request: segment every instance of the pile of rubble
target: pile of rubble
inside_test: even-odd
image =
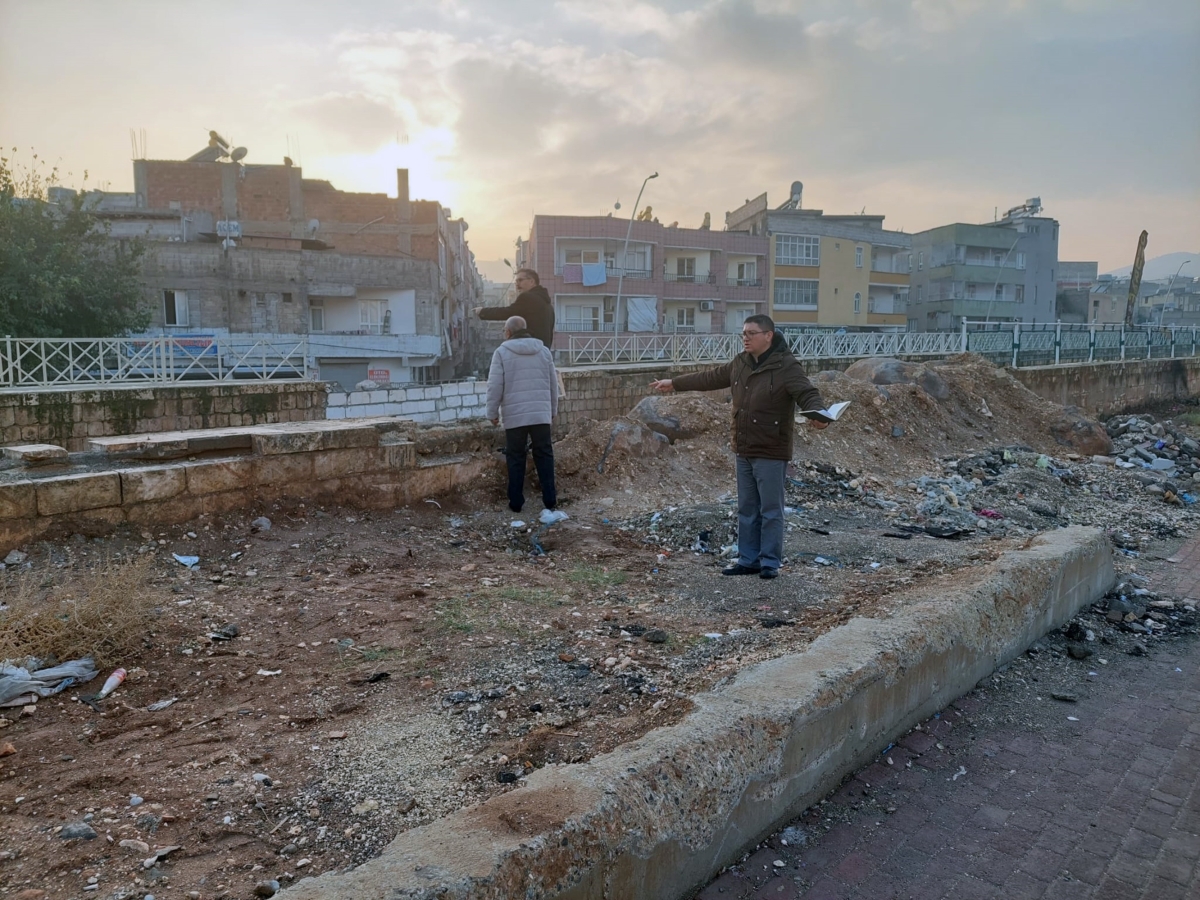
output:
[[[1181,505],[1195,502],[1195,496],[1188,491],[1200,489],[1195,483],[1200,481],[1200,443],[1171,427],[1171,421],[1157,422],[1148,416],[1116,417],[1108,422],[1106,430],[1114,440],[1113,464],[1121,468],[1147,470],[1134,476],[1148,493],[1158,494],[1167,502]],[[1108,462],[1107,458],[1096,461]]]

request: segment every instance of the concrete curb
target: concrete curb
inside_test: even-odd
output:
[[[971,689],[978,681],[1105,593],[1114,581],[1111,548],[1097,529],[1073,527],[1039,536],[1028,549],[1006,553],[971,588],[908,605],[891,619],[856,619],[815,641],[808,650],[754,666],[714,691],[696,698],[697,708],[679,724],[655,730],[639,740],[582,765],[551,767],[533,773],[521,788],[399,836],[381,855],[350,872],[305,879],[281,894],[292,900],[442,900],[678,898],[694,889],[751,844],[802,811],[907,729]]]

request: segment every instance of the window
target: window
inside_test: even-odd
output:
[[[1015,302],[1020,303],[1024,303],[1024,285],[1015,285]]]
[[[782,308],[816,308],[818,301],[818,281],[811,279],[781,279],[777,278],[774,283],[774,306]]]
[[[281,296],[284,303],[293,303],[293,294],[290,292],[283,292]]]
[[[907,269],[910,274],[913,269],[913,254],[909,253],[907,256]]]
[[[164,322],[165,326],[184,327],[188,325],[188,315],[187,292],[167,289],[164,292]]]
[[[599,331],[599,307],[590,305],[565,305],[564,310],[563,324],[559,327],[566,331]]]
[[[995,284],[995,290],[994,299],[998,301],[1003,301],[1005,296],[1004,285],[1000,284]]]
[[[776,238],[776,264],[783,265],[799,265],[814,266],[819,265],[819,237],[778,234]]]
[[[644,248],[641,249],[630,249],[625,255],[625,262],[626,274],[632,271],[649,273],[649,262],[648,251]]]
[[[918,284],[917,289],[917,302],[919,303],[923,301],[923,286]]]
[[[923,270],[923,255],[924,257],[923,251],[918,253],[917,268],[918,272]]]
[[[1017,252],[1016,257],[1016,265],[1017,269],[1024,270],[1026,267],[1026,254],[1023,252]]]
[[[360,331],[372,334],[382,334],[387,300],[359,300],[360,316]]]
[[[976,291],[977,285],[973,283],[967,283],[965,295],[967,300],[972,300],[976,299]]]
[[[590,264],[600,262],[600,255],[599,251],[591,250],[565,250],[565,263],[570,264]]]
[[[324,301],[321,299],[310,298],[309,302],[310,320],[310,331],[315,332],[320,332],[324,330]]]
[[[856,268],[863,268],[863,261],[864,247],[858,246],[855,251],[855,264]]]
[[[681,258],[676,258],[676,280],[682,282],[691,282],[695,280],[695,258]]]
[[[737,263],[736,270],[736,279],[739,285],[753,284],[757,281],[756,266],[756,261]]]
[[[677,326],[688,327],[694,327],[695,323],[695,309],[690,307],[681,307],[676,309],[676,314],[675,321]]]
[[[854,300],[853,309],[855,314],[859,314],[861,311],[861,293],[857,291],[854,295]]]

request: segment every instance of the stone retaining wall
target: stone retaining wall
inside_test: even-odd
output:
[[[326,386],[319,382],[254,382],[242,384],[207,384],[152,387],[117,387],[100,390],[53,390],[20,393],[0,392],[0,444],[33,443],[56,444],[72,452],[85,451],[90,437],[325,419]]]
[[[248,453],[157,464],[118,466],[106,471],[80,471],[42,477],[33,469],[27,477],[0,482],[0,556],[36,538],[71,532],[102,534],[122,525],[141,526],[186,522],[204,514],[221,514],[278,501],[328,502],[359,508],[393,508],[449,492],[501,468],[501,456],[475,452],[443,453],[465,447],[475,451],[488,436],[477,429],[444,429],[413,442],[402,420],[385,420],[341,424],[313,422],[311,428],[281,427],[278,432],[255,428]]]
[[[1148,403],[1186,399],[1200,394],[1200,358],[1133,360],[1012,369],[1014,377],[1039,396],[1064,406],[1077,406],[1096,416],[1106,416],[1142,407]]]

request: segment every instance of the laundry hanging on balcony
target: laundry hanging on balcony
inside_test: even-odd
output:
[[[599,263],[588,263],[582,264],[582,282],[584,286],[595,286],[605,284],[607,279],[606,263],[601,262]]]
[[[584,283],[583,271],[584,267],[580,264],[564,264],[562,271],[562,277],[565,284],[580,284]]]
[[[627,330],[631,332],[654,332],[658,330],[658,319],[656,298],[652,297],[629,297],[627,303]]]

